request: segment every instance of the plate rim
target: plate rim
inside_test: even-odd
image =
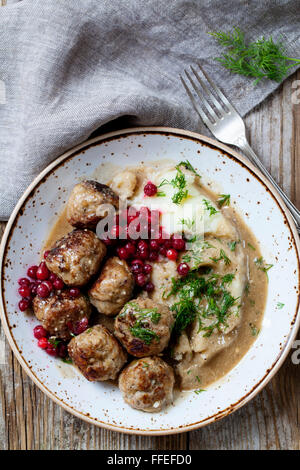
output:
[[[295,315],[290,327],[290,332],[283,347],[272,366],[267,370],[265,376],[245,395],[234,404],[210,417],[187,425],[179,426],[175,428],[146,430],[129,428],[118,425],[109,424],[88,416],[74,409],[60,399],[41,382],[33,372],[18,348],[7,321],[7,316],[3,296],[3,282],[4,260],[7,244],[14,229],[14,223],[22,206],[35,188],[49,173],[67,159],[98,143],[120,137],[125,137],[131,134],[149,134],[174,135],[202,142],[224,152],[227,157],[232,157],[236,162],[241,164],[257,178],[268,190],[279,207],[291,233],[297,257],[299,273],[300,271],[300,241],[295,224],[279,193],[258,169],[242,155],[229,147],[211,138],[198,133],[176,128],[156,126],[145,126],[122,129],[104,134],[85,141],[65,152],[48,165],[43,171],[38,174],[24,192],[17,203],[7,223],[0,246],[0,313],[1,323],[10,347],[24,371],[39,388],[45,394],[65,410],[88,423],[113,431],[136,435],[157,436],[181,433],[195,430],[223,418],[237,410],[248,402],[263,389],[278,371],[284,362],[296,337],[300,324],[300,294],[298,294],[298,300]]]

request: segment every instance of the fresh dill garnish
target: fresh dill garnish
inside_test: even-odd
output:
[[[209,200],[205,199],[203,199],[203,204],[204,202],[205,208],[208,212],[209,210],[209,215],[211,216],[217,213],[218,212],[212,205]]]
[[[230,195],[228,194],[220,194],[218,199],[217,201],[219,208],[223,207],[225,204],[225,206],[229,206],[230,204]]]
[[[244,34],[240,29],[236,27],[231,31],[225,32],[224,31],[208,33],[215,38],[219,44],[228,50],[220,57],[215,58],[220,64],[233,73],[255,78],[254,84],[257,84],[261,79],[265,78],[279,82],[288,74],[289,69],[300,64],[300,60],[296,58],[287,57],[285,47],[282,41],[274,42],[273,37],[265,38],[264,36],[259,39],[247,43]]]
[[[236,241],[228,242],[227,244],[230,249],[230,251],[234,252],[236,248],[236,246],[239,242],[240,244],[240,240],[238,240]]]
[[[199,376],[197,376],[195,377],[199,384],[200,382],[201,384],[201,378],[200,380]]]
[[[156,194],[156,197],[165,197],[166,195],[166,193],[162,191],[158,191]]]
[[[258,268],[259,269],[265,273],[268,279],[268,272],[273,266],[273,264],[266,264],[264,258],[262,257],[258,258],[256,258],[255,257],[254,262]]]
[[[249,323],[249,324],[251,331],[252,336],[257,336],[259,334],[260,330],[260,329],[257,328],[256,325],[255,325],[251,323]]]
[[[195,169],[192,165],[187,159],[186,161],[182,161],[177,165],[178,167],[183,166],[188,170],[189,170],[195,174],[197,176],[201,178],[201,176],[197,173]]]
[[[145,342],[145,344],[149,345],[153,339],[160,340],[159,336],[153,331],[149,327],[149,321],[156,325],[160,321],[161,315],[157,310],[157,308],[150,309],[146,308],[140,308],[138,304],[134,302],[128,302],[125,306],[125,308],[120,315],[122,317],[129,313],[135,317],[136,321],[130,329],[131,334],[135,337],[140,339]]]
[[[249,248],[253,250],[254,251],[256,251],[256,249],[252,244],[248,242],[247,244]]]
[[[156,324],[158,323],[161,317],[161,315],[157,310],[157,308],[142,308],[135,302],[130,301],[126,304],[124,309],[120,316],[124,317],[129,312],[133,314],[136,318],[138,322],[149,320],[153,323]]]
[[[227,328],[227,318],[232,313],[231,308],[235,305],[237,300],[226,289],[225,285],[233,281],[234,274],[223,276],[216,274],[208,275],[207,277],[201,276],[196,272],[190,271],[188,275],[183,278],[176,279],[172,278],[172,287],[167,297],[173,295],[177,295],[178,301],[172,305],[171,309],[175,314],[175,324],[173,330],[174,334],[181,334],[194,320],[198,319],[199,328],[199,332],[202,331],[205,337],[209,337],[215,329],[221,330],[221,327]]]
[[[206,391],[205,389],[197,389],[199,390],[194,390],[194,393],[198,395],[199,394]]]
[[[163,181],[159,184],[159,188],[165,185],[172,185],[173,188],[177,189],[177,190],[172,197],[172,202],[176,204],[180,204],[182,201],[188,197],[188,190],[184,188],[186,188],[186,179],[184,174],[180,168],[180,165],[177,165],[176,168],[177,172],[175,178],[173,178],[170,182],[166,179],[162,180]]]
[[[231,273],[227,273],[229,274],[224,275],[222,279],[222,285],[229,284],[232,282],[235,276],[235,275]]]
[[[280,309],[281,309],[286,305],[284,303],[278,302],[277,304],[277,308]]]
[[[227,265],[231,264],[231,260],[228,257],[223,249],[221,249],[220,252],[219,258],[216,258],[210,257],[211,260],[216,263],[219,261],[223,260],[225,264],[226,265]]]
[[[135,337],[142,340],[146,345],[150,345],[153,339],[160,340],[159,336],[153,331],[148,328],[147,328],[140,326],[134,326],[130,328],[130,330],[131,334]]]
[[[184,219],[179,220],[179,222],[181,225],[185,225],[187,228],[191,230],[195,225],[195,219],[186,219],[182,218]]]

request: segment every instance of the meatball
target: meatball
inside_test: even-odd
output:
[[[99,312],[109,316],[119,313],[124,304],[131,298],[134,286],[134,278],[127,264],[124,260],[120,260],[117,256],[112,258],[108,259],[103,268],[100,276],[95,282],[89,292],[90,302],[96,307]]]
[[[94,228],[101,219],[107,215],[107,210],[105,210],[101,213],[100,205],[105,204],[109,204],[118,209],[119,203],[119,198],[111,188],[105,185],[95,181],[84,181],[74,186],[67,204],[67,219],[70,224],[78,228]]]
[[[52,335],[60,338],[64,340],[69,340],[72,335],[72,331],[76,329],[76,325],[83,320],[89,319],[91,312],[91,306],[86,297],[82,294],[75,298],[71,296],[68,290],[53,293],[47,298],[43,299],[38,296],[35,297],[33,301],[33,310],[35,315],[41,322],[43,327]]]
[[[116,378],[120,370],[126,362],[128,356],[117,340],[109,330],[102,325],[96,325],[77,336],[72,339],[68,346],[68,352],[75,364],[86,378],[90,381],[103,381]]]
[[[90,279],[99,269],[101,263],[106,253],[106,247],[104,243],[98,239],[96,235],[91,231],[78,229],[71,232],[63,238],[57,241],[55,245],[49,252],[46,259],[46,264],[49,270],[53,272],[64,281],[64,283],[70,286],[81,286],[87,283]]]
[[[115,323],[115,334],[122,344],[130,354],[136,357],[141,357],[158,354],[164,350],[169,341],[172,327],[174,322],[174,318],[170,310],[167,306],[157,303],[149,299],[138,298],[127,303],[116,318]]]
[[[172,368],[159,357],[154,356],[132,361],[122,372],[119,378],[119,386],[124,399],[131,407],[148,412],[156,412],[161,410],[172,402],[173,398],[173,389],[175,380]]]

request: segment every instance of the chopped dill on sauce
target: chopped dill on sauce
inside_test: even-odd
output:
[[[227,265],[231,264],[231,260],[228,257],[223,249],[221,249],[220,252],[219,258],[216,258],[210,257],[211,260],[216,263],[222,260],[224,261],[225,265]]]
[[[212,206],[212,205],[209,200],[205,199],[203,199],[203,202],[205,206],[205,210],[209,211],[209,216],[211,216],[219,212]]]
[[[196,272],[191,271],[187,276],[177,279],[172,278],[172,287],[167,297],[173,295],[177,295],[178,301],[173,304],[171,308],[175,315],[175,324],[173,329],[173,333],[179,335],[192,323],[197,319],[199,327],[199,332],[202,331],[205,337],[209,337],[216,330],[220,330],[227,327],[227,319],[232,313],[232,307],[235,306],[238,299],[233,297],[225,287],[232,282],[235,274],[228,274],[224,276],[217,274],[208,275],[205,277]]]

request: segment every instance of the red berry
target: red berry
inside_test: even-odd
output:
[[[149,264],[145,264],[143,268],[143,272],[146,274],[150,274],[152,271],[152,266]]]
[[[30,267],[29,267],[27,271],[27,275],[32,279],[36,279],[36,274],[38,267],[34,265]]]
[[[49,280],[50,282],[54,283],[54,282],[57,278],[57,277],[54,273],[50,273]]]
[[[143,267],[144,265],[142,261],[140,260],[136,260],[132,263],[131,268],[132,273],[137,274],[139,274],[143,272]],[[138,261],[139,263],[136,262]]]
[[[43,283],[39,284],[36,290],[37,295],[42,298],[47,298],[49,296],[50,292],[48,285],[46,283],[42,282]]]
[[[154,289],[154,284],[152,282],[148,282],[145,286],[144,289],[148,292],[152,292]]]
[[[178,273],[182,276],[186,276],[190,270],[190,268],[187,263],[180,263],[177,268]]]
[[[153,251],[158,251],[159,249],[159,244],[157,240],[151,240],[150,243],[150,249]]]
[[[71,297],[76,298],[80,295],[80,289],[76,287],[72,287],[74,288],[70,288],[69,293]]]
[[[136,282],[138,286],[142,287],[146,284],[147,280],[146,276],[143,274],[137,274],[136,278]]]
[[[88,320],[87,318],[83,318],[83,319],[76,323],[75,329],[74,330],[74,334],[77,335],[81,334],[82,333],[87,329],[89,325],[88,324]]]
[[[58,357],[63,358],[65,358],[68,354],[68,352],[66,344],[62,343],[60,343],[57,348],[57,353]]]
[[[135,246],[132,242],[128,242],[125,246],[125,248],[127,251],[129,257],[130,257],[134,256],[136,251]]]
[[[148,245],[145,240],[141,240],[138,244],[138,248],[140,252],[142,252],[146,250],[148,250]]]
[[[18,279],[18,284],[21,286],[29,286],[30,284],[30,280],[27,278],[22,278]]]
[[[44,281],[41,283],[45,285],[48,287],[50,293],[53,289],[53,285],[52,282],[51,282],[48,280]]]
[[[50,275],[50,272],[47,267],[45,263],[46,262],[41,262],[36,272],[36,278],[39,280],[43,280],[41,281],[48,279]]]
[[[161,246],[159,250],[159,252],[162,256],[166,256],[167,254],[167,249],[163,246]]]
[[[45,350],[46,350],[46,353],[51,356],[56,357],[57,357],[58,353],[57,348],[52,344],[48,342],[48,344]]]
[[[32,282],[31,281],[30,286],[31,293],[33,296],[36,295],[37,291],[37,288],[39,284],[36,282]]]
[[[48,347],[49,343],[47,338],[45,337],[43,337],[38,340],[38,347],[40,347],[42,349],[46,349]]]
[[[30,305],[30,300],[28,299],[23,299],[21,300],[20,301],[18,305],[19,309],[19,310],[23,312],[24,311],[28,309]]]
[[[174,261],[176,260],[178,256],[178,252],[174,249],[168,249],[166,255],[168,259]]]
[[[120,247],[117,249],[117,253],[119,257],[119,258],[124,260],[129,258],[129,254],[125,247]]]
[[[31,293],[31,290],[29,286],[28,285],[25,285],[21,286],[18,290],[18,292],[21,296],[27,298],[25,297],[30,297]]]
[[[185,250],[185,241],[181,238],[175,238],[172,240],[172,244],[173,248],[179,251],[181,251]]]
[[[172,240],[168,239],[164,241],[164,246],[167,250],[172,248],[173,247],[173,243]]]
[[[61,279],[57,278],[56,278],[53,283],[53,287],[57,290],[59,290],[63,289],[64,285],[64,283]]]
[[[152,251],[152,253],[151,251],[149,255],[149,259],[152,263],[153,262],[158,260],[158,252]]]
[[[45,259],[46,259],[50,252],[50,250],[46,250],[48,251],[45,251],[43,256],[44,258]]]
[[[148,249],[146,250],[142,250],[144,251],[137,250],[137,257],[141,259],[142,260],[147,260],[149,256],[149,252]]]
[[[35,327],[33,331],[34,335],[35,338],[39,340],[42,338],[46,338],[50,335],[49,334],[43,327],[44,326],[39,325]]]
[[[157,192],[157,186],[154,184],[150,182],[149,182],[145,185],[144,190],[145,195],[150,197],[155,195]]]

